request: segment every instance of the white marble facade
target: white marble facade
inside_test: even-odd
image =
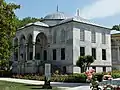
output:
[[[116,34],[111,34],[111,45],[112,59],[112,66],[113,70],[120,70],[120,34],[118,33],[114,33]]]
[[[39,22],[32,23],[28,24],[23,27],[20,28],[16,33],[16,35],[13,40],[14,49],[13,60],[13,73],[23,73],[21,74],[28,73],[44,73],[44,63],[51,63],[52,67],[52,73],[56,70],[58,70],[62,73],[78,73],[80,72],[80,68],[76,66],[76,62],[79,56],[82,55],[92,55],[96,58],[95,62],[90,67],[96,69],[96,72],[111,71],[112,62],[111,61],[111,46],[110,31],[108,28],[104,27],[101,26],[91,22],[79,16],[68,17],[63,13],[59,12],[55,12],[57,13],[50,14],[46,16]]]

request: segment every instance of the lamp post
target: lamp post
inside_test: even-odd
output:
[[[51,64],[47,63],[45,65],[45,82],[43,86],[43,89],[52,89],[52,86],[50,86],[50,82],[51,74]]]
[[[50,82],[51,74],[51,64],[47,63],[45,63],[45,72],[44,70],[45,76],[45,82],[43,86],[43,89],[52,89],[52,86],[50,86]],[[50,53],[50,49],[48,49],[48,54],[51,54]],[[50,47],[49,42],[47,46],[49,48]],[[48,55],[48,56],[49,56],[50,55]]]

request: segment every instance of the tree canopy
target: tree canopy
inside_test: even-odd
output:
[[[16,20],[16,16],[14,12],[16,9],[20,8],[20,5],[18,5],[11,3],[7,3],[3,0],[0,0],[0,66],[2,65],[7,66],[5,65],[4,65],[4,61],[6,62],[7,59],[7,62],[10,57],[10,53],[12,48],[11,49],[11,45],[12,39],[15,34],[17,26]]]
[[[94,61],[94,58],[92,56],[88,55],[84,56],[80,56],[77,61],[76,64],[77,66],[81,68],[81,72],[85,72],[87,69],[87,67],[89,67],[91,63],[95,62]]]
[[[41,21],[40,20],[39,18],[28,17],[26,17],[22,19],[21,20],[17,18],[16,19],[17,24],[17,28],[19,28],[29,23],[33,23],[37,21]]]
[[[118,25],[114,25],[112,28],[112,30],[116,30],[120,31],[120,24]]]

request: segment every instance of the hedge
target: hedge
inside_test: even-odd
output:
[[[115,71],[111,71],[113,72],[111,73],[113,78],[120,78],[120,71],[116,70],[113,70]]]
[[[86,82],[86,78],[87,78],[85,74],[72,74],[70,75],[52,75],[51,80],[53,82],[67,82],[80,83],[85,83]],[[44,76],[34,75],[13,75],[13,78],[28,79],[31,80],[37,80],[44,81]]]
[[[59,74],[53,75],[51,77],[51,81],[54,82],[64,82],[79,83],[85,83],[87,78],[85,74],[83,73],[79,73],[81,74],[77,74],[63,75],[57,75]],[[13,75],[14,78],[28,79],[31,80],[37,80],[44,81],[44,76],[29,74],[27,75]],[[95,75],[98,81],[101,82],[103,78],[103,76],[107,74],[107,72],[105,73],[96,73]],[[109,72],[111,73],[113,78],[120,78],[120,71],[111,71],[113,72]]]
[[[12,72],[11,71],[1,70],[0,71],[0,77],[11,77],[12,76]]]

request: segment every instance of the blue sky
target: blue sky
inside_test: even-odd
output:
[[[15,12],[18,17],[21,18],[28,17],[28,16],[32,17],[36,17],[39,18],[43,17],[48,14],[56,12],[56,11],[57,3],[59,7],[59,11],[63,12],[68,15],[70,16],[74,16],[76,13],[76,9],[80,8],[80,16],[95,22],[95,23],[103,25],[109,27],[111,27],[116,24],[120,24],[120,0],[6,0],[7,2],[11,2],[22,5],[21,6],[21,8]]]

